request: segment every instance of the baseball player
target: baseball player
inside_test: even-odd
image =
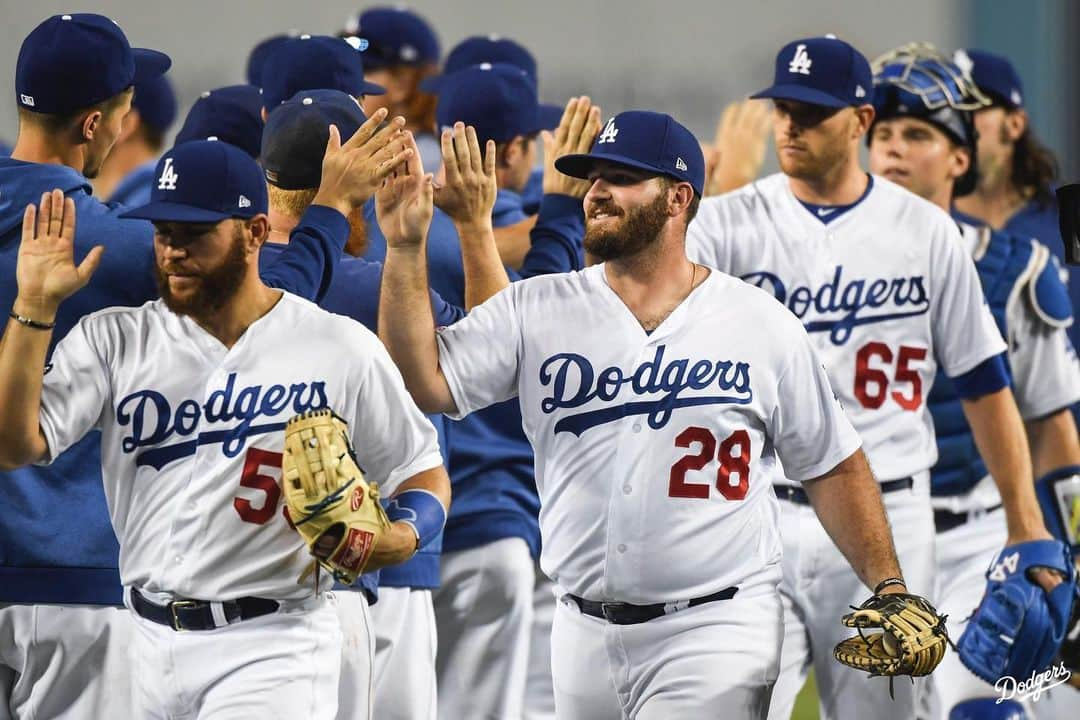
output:
[[[1007,57],[980,50],[958,50],[954,59],[961,68],[969,71],[976,85],[990,100],[990,105],[975,112],[979,159],[977,183],[972,193],[957,199],[956,208],[966,215],[1013,235],[1035,238],[1049,247],[1060,263],[1065,263],[1064,247],[1058,223],[1058,207],[1052,186],[1058,179],[1058,164],[1052,152],[1037,139],[1025,106],[1023,85],[1018,72]],[[1069,284],[1072,307],[1080,306],[1080,276],[1071,272]],[[1080,324],[1075,323],[1067,330],[1074,347],[1080,347]]]
[[[435,130],[435,97],[420,88],[420,82],[438,72],[440,42],[431,24],[414,10],[401,6],[370,7],[350,17],[339,36],[346,37],[360,36],[369,44],[364,53],[365,79],[386,89],[386,94],[374,96],[368,101],[368,112],[380,107],[407,118],[407,127],[414,135],[424,167],[434,170],[441,164],[441,141]]]
[[[1065,332],[1066,317],[1054,317],[1060,307],[1068,307],[1067,292],[1045,245],[961,221],[960,227],[965,249],[974,257],[985,297],[1008,344],[1008,356],[1018,408],[1026,424],[1036,477],[1065,469],[1075,474],[1080,463],[1080,446],[1069,406],[1080,399],[1080,369]],[[948,211],[954,198],[970,192],[975,184],[976,135],[973,113],[986,102],[961,69],[930,47],[906,46],[875,60],[874,122],[868,134],[871,172],[893,181]],[[937,536],[937,579],[935,592],[941,611],[949,616],[953,637],[960,638],[964,622],[978,604],[984,587],[983,572],[1008,537],[1000,496],[977,453],[970,427],[959,412],[957,397],[947,380],[938,379],[927,397],[937,433],[939,459],[931,472],[931,490]],[[998,702],[1000,694],[962,666],[957,654],[950,655],[932,677],[938,717],[947,719],[951,713],[1005,718],[1024,709],[1013,699]],[[992,698],[991,702],[970,703],[975,698]]]
[[[123,608],[116,538],[107,513],[100,469],[100,436],[94,432],[55,458],[51,465],[3,471],[8,511],[0,522],[0,542],[4,547],[0,598],[0,706],[16,717],[129,717],[129,667],[124,655],[130,618]],[[80,260],[97,244],[107,248],[98,270],[85,287],[61,306],[52,335],[55,344],[85,315],[109,306],[139,306],[158,297],[153,264],[153,229],[146,221],[122,219],[118,207],[103,205],[91,195],[87,175],[95,175],[117,135],[130,100],[133,81],[162,74],[170,63],[164,54],[132,48],[115,22],[101,15],[76,14],[45,19],[23,42],[16,71],[20,130],[14,158],[0,161],[0,273],[0,303],[14,304],[16,293],[16,260],[23,209],[57,186],[74,202],[81,217],[73,240]],[[318,208],[298,226],[288,253],[263,277],[270,284],[312,298],[324,292],[345,240],[345,230]],[[81,510],[75,515],[42,511],[70,503],[75,498]],[[85,64],[85,57],[102,57],[102,64]]]
[[[782,171],[727,195],[706,199],[686,238],[690,257],[767,290],[801,321],[822,357],[833,386],[864,443],[895,532],[898,556],[911,589],[931,589],[934,575],[934,535],[928,471],[938,456],[925,399],[938,369],[952,381],[983,458],[998,485],[1004,503],[1010,543],[1048,539],[1034,494],[1027,443],[1005,371],[1005,345],[983,300],[977,275],[954,223],[940,208],[859,167],[858,144],[874,118],[870,64],[850,45],[831,36],[790,42],[777,54],[774,85],[752,97],[772,98],[774,138]],[[784,581],[781,588],[785,608],[783,658],[769,716],[786,719],[813,661],[823,718],[912,717],[915,707],[915,686],[897,682],[894,702],[883,701],[887,688],[836,663],[827,650],[843,637],[835,615],[856,602],[864,590],[813,515],[805,492],[782,479],[775,488],[781,503]],[[1041,577],[1049,589],[1061,580],[1045,572]]]
[[[551,636],[557,715],[571,719],[700,717],[721,709],[729,717],[765,717],[779,658],[781,607],[776,587],[780,576],[775,497],[768,491],[778,456],[814,497],[822,517],[869,586],[893,575],[887,589],[902,589],[880,500],[858,444],[804,330],[766,295],[738,281],[688,261],[683,250],[684,231],[698,204],[704,181],[704,158],[693,134],[664,114],[635,111],[613,117],[589,154],[568,155],[555,162],[559,170],[592,182],[585,200],[587,250],[608,261],[583,271],[515,282],[452,327],[431,332],[422,233],[389,247],[384,272],[380,313],[396,322],[380,325],[382,336],[420,406],[458,417],[518,394],[526,432],[535,449],[543,545],[541,564],[562,592]],[[424,182],[410,175],[394,183]]]
[[[121,550],[121,576],[135,625],[129,650],[135,717],[335,717],[342,636],[333,604],[290,520],[281,514],[278,478],[285,420],[308,410],[331,408],[347,422],[370,481],[380,485],[385,496],[408,503],[399,490],[419,489],[437,500],[443,520],[450,490],[433,429],[410,401],[399,375],[375,337],[356,322],[323,311],[307,301],[264,285],[257,274],[259,248],[268,235],[266,186],[257,163],[227,143],[206,141],[181,144],[163,157],[150,204],[126,212],[155,223],[156,278],[163,298],[136,308],[112,308],[86,317],[59,343],[46,369],[45,358],[58,305],[88,281],[102,257],[97,247],[77,266],[73,263],[74,203],[57,190],[43,196],[38,216],[31,205],[25,213],[18,268],[19,291],[0,352],[0,393],[5,397],[0,452],[5,467],[50,460],[92,429],[101,430],[104,489]],[[341,146],[332,130],[315,205],[336,214],[360,204],[380,177],[351,170],[372,150],[364,142],[377,128],[373,121]],[[404,561],[416,551],[422,524],[396,521],[375,547],[371,568]],[[411,153],[393,142],[380,153],[394,166]]]
[[[134,206],[148,201],[157,159],[165,148],[165,137],[177,116],[177,100],[171,84],[166,76],[160,76],[151,80],[135,84],[131,110],[124,119],[120,135],[93,181],[94,193],[98,196],[123,205]]]
[[[216,139],[239,147],[253,158],[258,159],[261,147],[263,127],[263,104],[261,92],[251,85],[233,85],[202,92],[190,109],[175,139],[174,144],[195,140]]]
[[[516,400],[498,404],[449,427],[450,470],[456,498],[444,537],[441,584],[434,597],[438,631],[439,716],[448,718],[484,716],[521,717],[529,666],[534,595],[537,590],[535,560],[539,554],[538,499],[535,488],[532,451],[524,434]],[[482,65],[453,74],[441,88],[437,113],[443,127],[474,123],[479,143],[496,142],[498,158],[495,171],[500,196],[507,197],[507,186],[522,182],[533,164],[526,149],[535,143],[528,136],[538,128],[538,103],[534,86],[518,68],[497,65],[484,70]],[[580,268],[582,227],[575,187],[551,186],[531,234],[533,241],[518,273],[510,273],[511,278]],[[551,160],[572,148],[587,149],[600,114],[585,98],[570,103],[561,126],[561,146],[552,150]],[[446,298],[454,297],[442,269],[432,267],[432,285]],[[487,298],[465,298],[468,308]],[[441,191],[434,200],[440,207],[444,202]],[[493,227],[498,223],[496,212],[489,221]]]
[[[368,717],[368,687],[357,687],[356,676],[373,679],[373,703],[380,718],[435,718],[436,703],[435,653],[436,641],[432,589],[438,585],[441,534],[419,549],[417,555],[406,563],[360,578],[372,603],[374,663],[367,652],[360,658],[348,654],[343,668],[338,718]],[[271,231],[259,261],[266,264],[284,249],[289,233],[317,192],[329,123],[350,135],[365,121],[364,114],[352,97],[337,91],[305,91],[274,109],[269,115],[261,161],[269,183]],[[463,201],[459,235],[472,251],[463,253],[464,270],[469,283],[489,295],[508,283],[489,232],[478,234],[467,230],[478,218],[487,219],[494,196],[494,176],[489,178],[487,194],[471,192],[468,184],[477,178],[454,174],[440,192],[447,195],[455,190],[480,201],[469,204]],[[348,316],[376,331],[381,264],[349,256],[342,258],[329,289],[319,305],[329,311]],[[434,320],[440,327],[455,323],[464,313],[432,292]],[[361,593],[340,593],[337,600],[346,638],[357,621],[349,616],[352,603],[365,601]],[[446,461],[445,418],[440,415],[428,416],[439,433],[440,446]],[[347,245],[363,245],[366,223],[350,221],[353,236]],[[479,277],[484,266],[496,269],[494,282]],[[385,228],[388,219],[379,217]]]

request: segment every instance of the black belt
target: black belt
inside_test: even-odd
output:
[[[177,600],[164,605],[159,605],[144,597],[136,588],[131,588],[131,598],[134,611],[143,618],[176,630],[210,630],[219,627],[213,616],[212,607],[215,603],[195,600]],[[217,603],[221,606],[227,624],[250,619],[275,612],[281,607],[277,601],[255,597],[244,597],[236,600]]]
[[[716,593],[682,602],[674,603],[661,603],[645,605],[637,605],[619,602],[600,602],[592,601],[573,595],[568,595],[578,606],[583,614],[603,619],[613,624],[624,625],[638,624],[688,608],[712,602],[731,599],[738,591],[738,587],[729,587]]]
[[[995,511],[1003,507],[1000,503],[989,508],[957,513],[942,509],[934,509],[934,518],[935,530],[939,533],[946,532],[962,525],[973,519]]]
[[[809,497],[801,487],[796,486],[782,485],[774,484],[773,488],[777,497],[782,500],[787,500],[800,505],[811,505]],[[883,494],[901,490],[911,489],[914,483],[912,477],[907,477],[899,479],[880,483],[880,492]]]

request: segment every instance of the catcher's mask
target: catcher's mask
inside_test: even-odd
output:
[[[974,125],[974,111],[991,104],[991,100],[975,86],[969,74],[931,45],[924,43],[912,43],[888,52],[873,61],[875,122],[896,117],[913,117],[930,123],[942,130],[950,139],[968,150],[971,159],[969,170],[954,184],[954,196],[966,195],[974,190],[976,181],[976,155],[977,135]],[[867,145],[871,142],[872,133],[867,133]]]

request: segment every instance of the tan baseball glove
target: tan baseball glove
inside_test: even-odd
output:
[[[340,582],[351,585],[363,571],[380,539],[389,529],[390,523],[379,501],[378,487],[365,481],[352,448],[346,422],[328,409],[307,412],[293,417],[285,427],[285,446],[282,462],[282,484],[290,520],[320,564]]]
[[[841,620],[844,625],[858,630],[859,634],[841,642],[834,648],[834,657],[840,662],[851,667],[868,672],[871,676],[926,675],[933,671],[943,658],[949,643],[945,620],[928,601],[917,595],[897,593],[873,596]],[[867,628],[880,628],[883,632],[863,633]]]

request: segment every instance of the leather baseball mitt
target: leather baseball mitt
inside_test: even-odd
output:
[[[834,648],[834,657],[840,662],[851,667],[868,672],[871,676],[926,675],[933,671],[943,658],[949,642],[945,620],[926,599],[913,594],[897,593],[873,596],[841,620],[844,625],[858,630],[859,634],[841,642]],[[865,629],[881,628],[881,632],[865,633]]]
[[[349,439],[347,424],[330,409],[307,412],[293,417],[286,425],[282,470],[282,486],[290,520],[320,564],[340,582],[351,585],[363,571],[380,539],[389,529],[390,523],[379,501],[378,487],[365,481]]]

